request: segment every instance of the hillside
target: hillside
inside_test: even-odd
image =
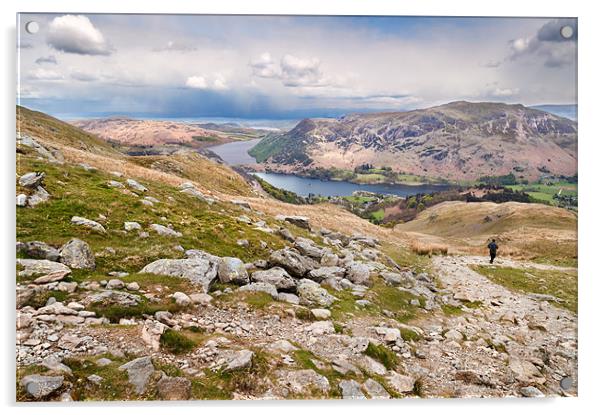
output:
[[[513,172],[517,177],[532,180],[538,179],[542,174],[551,174],[571,176],[577,172],[577,122],[548,113],[519,105],[509,105],[498,103],[473,103],[461,101],[430,108],[405,112],[353,114],[337,119],[305,119],[286,134],[273,134],[264,139],[249,152],[270,170],[303,173],[316,168],[353,170],[357,167],[368,164],[377,167],[390,167],[396,172],[453,180],[474,180],[486,175],[503,175]]]

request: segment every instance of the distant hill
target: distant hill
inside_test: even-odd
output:
[[[394,171],[453,180],[466,179],[473,180],[485,175],[503,175],[513,172],[516,176],[534,180],[545,174],[574,175],[577,171],[577,123],[569,119],[520,105],[484,102],[478,103],[459,101],[435,107],[404,112],[353,114],[336,119],[305,119],[289,132],[282,134],[272,134],[264,139],[249,152],[271,170],[300,173],[317,168],[333,168],[351,170],[366,163],[377,167],[391,167]]]
[[[572,105],[540,105],[532,106],[529,108],[537,109],[543,111],[548,112],[555,115],[577,121],[578,107],[579,106],[570,104]]]

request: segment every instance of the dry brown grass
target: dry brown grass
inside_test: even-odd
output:
[[[419,255],[427,256],[438,255],[448,255],[448,246],[441,244],[430,243],[426,243],[418,241],[412,241],[410,244],[410,249],[415,253]]]

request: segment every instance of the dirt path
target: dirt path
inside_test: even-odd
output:
[[[524,294],[512,292],[472,270],[468,265],[488,263],[488,258],[468,256],[448,257],[434,257],[433,262],[434,270],[452,301],[479,301],[481,305],[475,308],[464,308],[464,314],[432,322],[435,329],[437,324],[443,325],[443,344],[454,339],[447,333],[458,331],[463,338],[454,342],[458,344],[438,352],[441,346],[434,342],[429,342],[430,359],[436,357],[431,353],[439,353],[443,357],[451,357],[452,364],[460,373],[452,370],[447,378],[466,378],[471,387],[458,390],[458,384],[454,384],[454,393],[464,396],[494,396],[502,392],[519,394],[520,388],[528,385],[535,386],[547,395],[577,395],[577,318],[575,314]],[[531,267],[541,269],[566,269],[546,265],[501,259],[497,265],[525,268]],[[560,387],[560,381],[569,376],[573,381],[571,387],[564,389]],[[432,369],[445,374],[445,358]],[[431,378],[436,390],[436,381],[445,386],[445,380],[434,376],[426,376]],[[471,375],[461,373],[466,370],[471,371]],[[444,391],[433,390],[436,394]]]

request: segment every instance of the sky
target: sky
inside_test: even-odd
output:
[[[576,104],[577,19],[547,18],[466,18],[398,17],[135,15],[21,14],[18,20],[17,50],[19,55],[18,103],[56,116],[73,118],[112,115],[159,117],[230,117],[267,119],[336,116],[352,112],[377,111],[398,111],[432,106],[458,100],[536,104]],[[25,30],[27,22],[38,22],[39,30],[33,34]],[[574,31],[568,40],[561,36],[561,27],[570,26]]]

